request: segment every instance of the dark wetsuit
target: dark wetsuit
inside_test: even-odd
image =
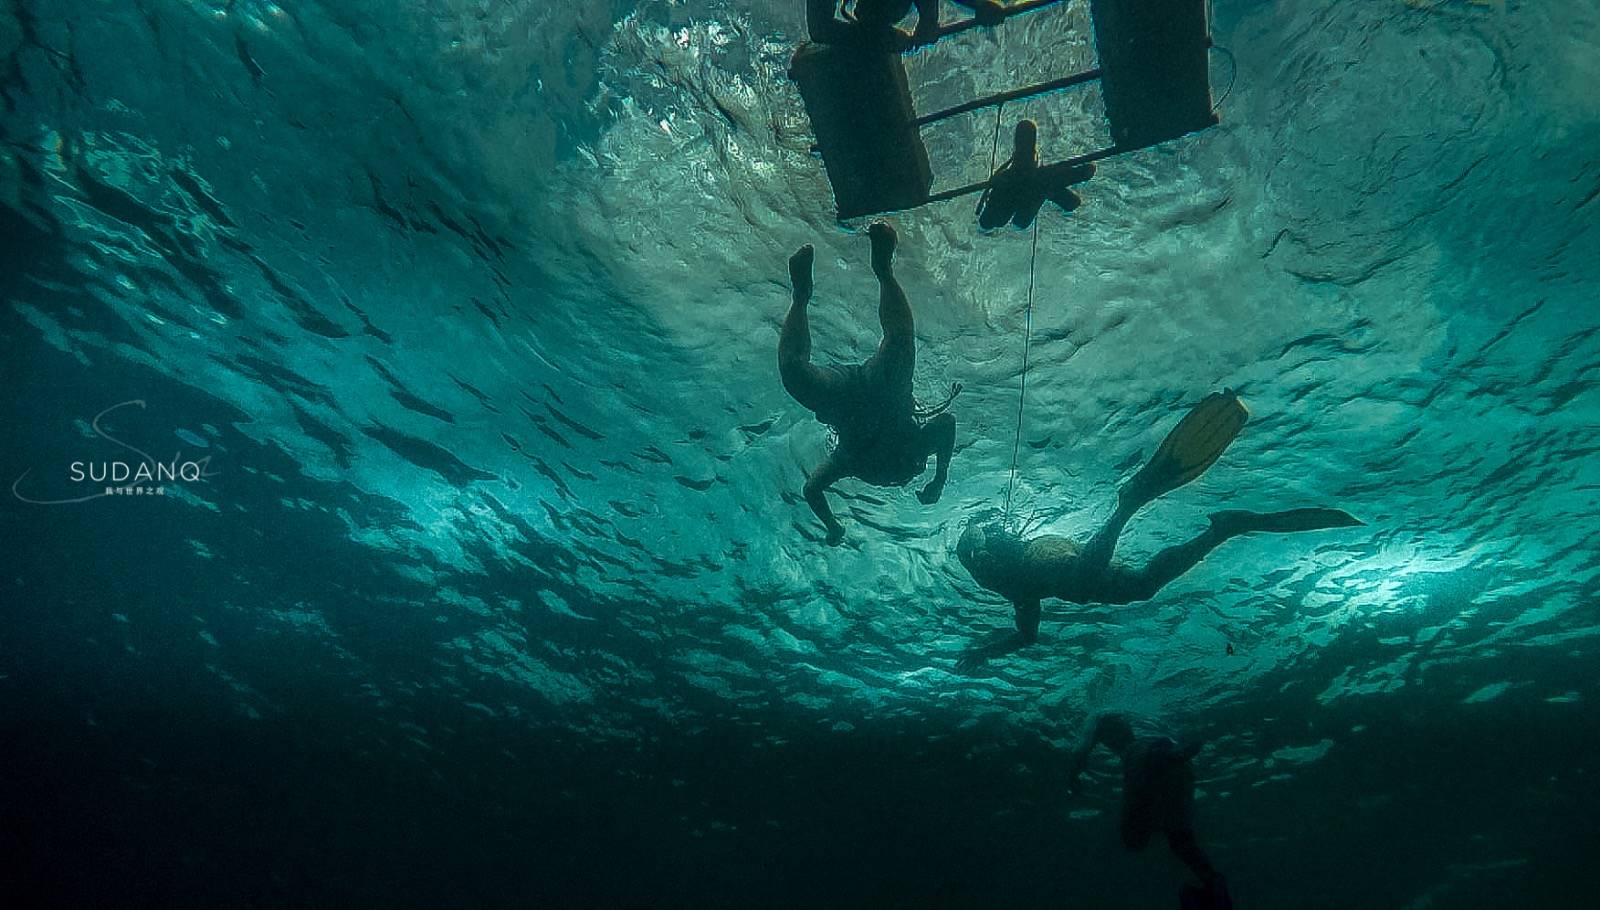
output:
[[[1174,836],[1192,838],[1194,775],[1187,756],[1174,741],[1166,737],[1152,737],[1136,740],[1123,754],[1124,792],[1121,831],[1125,847],[1136,851],[1145,848],[1156,832],[1166,833],[1170,843]]]
[[[813,290],[811,270],[815,251],[808,245],[797,250],[788,263],[795,294],[779,336],[778,365],[783,385],[792,397],[838,431],[838,446],[807,478],[804,489],[805,500],[828,529],[827,543],[837,546],[845,534],[824,495],[833,482],[852,476],[877,486],[901,486],[924,471],[929,453],[936,458],[934,477],[916,493],[923,504],[937,503],[946,482],[955,438],[955,417],[947,411],[919,420],[911,389],[916,357],[914,318],[905,293],[893,274],[892,260],[898,238],[890,224],[880,221],[869,226],[873,269],[880,286],[878,314],[883,333],[875,353],[862,365],[822,366],[812,364],[808,306]]]
[[[825,367],[832,380],[829,397],[815,412],[818,420],[833,427],[839,436],[835,452],[855,468],[857,478],[875,486],[901,487],[924,472],[929,452],[917,442],[923,427],[915,418],[909,395],[891,387],[892,383],[873,377],[873,368],[879,359],[875,357],[866,364]]]
[[[998,228],[1010,221],[1015,227],[1025,229],[1033,223],[1045,201],[1053,201],[1065,212],[1072,212],[1081,205],[1081,199],[1069,186],[1091,178],[1095,171],[1093,164],[1073,166],[1061,163],[1046,166],[1019,164],[1008,160],[993,176],[979,203],[979,224],[984,231]]]
[[[1097,720],[1093,733],[1079,746],[1071,760],[1070,778],[1074,783],[1087,766],[1089,754],[1100,743],[1118,752],[1123,768],[1121,839],[1129,851],[1143,851],[1158,832],[1164,836],[1172,853],[1187,865],[1205,887],[1194,895],[1211,897],[1202,907],[1229,906],[1225,884],[1199,845],[1193,827],[1195,778],[1190,762],[1199,747],[1184,748],[1166,735],[1136,735],[1125,717],[1107,714]]]

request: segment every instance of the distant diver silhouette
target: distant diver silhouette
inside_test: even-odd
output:
[[[1248,420],[1248,410],[1231,390],[1207,395],[1171,431],[1147,464],[1121,487],[1117,510],[1085,546],[1056,534],[1023,539],[1002,516],[968,523],[957,544],[957,557],[979,585],[1010,600],[1015,610],[1016,634],[970,650],[961,663],[966,669],[1037,640],[1043,598],[1058,598],[1072,603],[1124,604],[1146,600],[1193,567],[1220,544],[1236,536],[1255,532],[1286,533],[1356,526],[1364,523],[1338,509],[1305,508],[1269,513],[1229,510],[1210,515],[1210,527],[1197,537],[1156,554],[1143,569],[1130,569],[1111,561],[1117,541],[1131,516],[1155,499],[1196,479],[1220,457]]]
[[[1224,879],[1200,847],[1193,826],[1194,776],[1190,761],[1199,751],[1199,745],[1182,746],[1167,736],[1137,735],[1126,716],[1112,713],[1098,716],[1072,755],[1068,776],[1068,790],[1077,794],[1079,780],[1095,747],[1102,744],[1120,756],[1124,778],[1120,825],[1123,844],[1130,851],[1142,851],[1158,831],[1165,837],[1170,851],[1189,868],[1200,881],[1200,886],[1186,885],[1179,894],[1183,910],[1231,910],[1232,904]]]
[[[946,483],[955,437],[956,418],[946,410],[961,387],[954,384],[950,397],[934,408],[918,409],[911,388],[915,359],[914,321],[909,303],[891,268],[898,235],[887,221],[877,221],[869,227],[872,268],[880,283],[879,319],[884,332],[876,353],[863,364],[824,367],[812,364],[808,308],[813,289],[813,247],[804,245],[788,261],[794,297],[782,327],[778,348],[778,366],[783,385],[790,395],[836,431],[837,445],[804,484],[804,498],[826,527],[828,545],[839,545],[845,533],[824,496],[828,488],[842,478],[854,477],[876,486],[902,486],[924,472],[929,454],[936,457],[935,477],[917,493],[924,504],[937,502]]]

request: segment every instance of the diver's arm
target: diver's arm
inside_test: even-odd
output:
[[[805,483],[803,490],[805,500],[827,529],[826,543],[831,546],[836,546],[843,542],[844,529],[835,516],[825,496],[826,491],[832,484],[848,475],[841,466],[836,456],[830,456]]]
[[[1036,639],[1025,638],[1021,633],[1014,631],[990,638],[967,649],[957,663],[957,671],[966,674],[972,674],[991,660],[1017,651],[1033,643]]]
[[[1068,786],[1070,791],[1076,793],[1078,779],[1087,767],[1089,756],[1098,744],[1119,752],[1125,762],[1129,759],[1125,751],[1134,743],[1134,733],[1131,723],[1125,715],[1113,712],[1091,717],[1090,726],[1073,755],[1069,770]]]
[[[1038,633],[1042,611],[1039,599],[1014,601],[1015,621],[1020,646],[1037,643]]]
[[[1067,788],[1070,793],[1078,794],[1081,776],[1087,768],[1091,754],[1098,743],[1097,739],[1092,730],[1083,737],[1078,745],[1071,754],[1069,760],[1067,779]]]

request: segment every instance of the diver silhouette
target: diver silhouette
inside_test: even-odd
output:
[[[1158,831],[1165,837],[1169,850],[1188,867],[1200,882],[1200,887],[1184,886],[1180,895],[1182,910],[1231,910],[1232,904],[1223,876],[1215,869],[1199,844],[1193,828],[1194,778],[1191,761],[1201,748],[1197,745],[1182,746],[1164,735],[1137,735],[1127,716],[1113,713],[1098,716],[1070,758],[1068,791],[1078,794],[1078,782],[1096,746],[1104,745],[1119,756],[1124,777],[1120,825],[1123,844],[1130,851],[1142,851]]]
[[[1285,533],[1355,526],[1364,524],[1341,509],[1305,508],[1269,513],[1229,510],[1211,514],[1209,528],[1193,539],[1158,552],[1142,569],[1131,569],[1111,561],[1117,541],[1131,516],[1155,499],[1196,479],[1220,457],[1248,420],[1248,412],[1235,393],[1226,391],[1207,395],[1172,430],[1149,461],[1120,488],[1117,510],[1085,546],[1060,535],[1040,535],[1025,540],[1000,517],[968,523],[957,544],[957,557],[977,584],[1010,600],[1014,606],[1016,633],[969,650],[960,663],[968,671],[990,658],[1036,642],[1041,615],[1040,600],[1051,597],[1078,604],[1124,604],[1151,599],[1163,587],[1195,566],[1216,547],[1235,536],[1256,532]]]
[[[946,410],[961,386],[953,385],[951,396],[935,408],[919,410],[911,389],[915,358],[914,321],[909,303],[891,268],[898,235],[886,220],[870,224],[871,264],[880,284],[879,317],[883,334],[877,351],[863,364],[822,367],[812,364],[808,308],[812,295],[814,249],[808,244],[799,248],[788,260],[794,298],[783,323],[778,348],[778,367],[784,387],[795,400],[837,431],[837,445],[804,484],[804,498],[826,527],[828,545],[839,545],[845,533],[824,496],[828,488],[842,478],[854,477],[876,486],[902,486],[924,472],[929,454],[936,457],[935,477],[917,493],[921,503],[936,503],[946,482],[955,438],[955,417]]]
[[[1096,170],[1092,163],[1072,164],[1067,161],[1041,167],[1038,150],[1037,124],[1025,118],[1015,126],[1013,155],[995,171],[978,202],[979,225],[982,230],[995,229],[1009,222],[1019,229],[1025,229],[1033,223],[1045,201],[1054,202],[1067,214],[1081,206],[1081,198],[1069,187],[1092,178]]]

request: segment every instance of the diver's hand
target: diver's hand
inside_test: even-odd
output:
[[[827,529],[827,534],[825,540],[826,544],[831,547],[836,547],[841,545],[845,538],[845,530],[842,525],[836,524]]]

